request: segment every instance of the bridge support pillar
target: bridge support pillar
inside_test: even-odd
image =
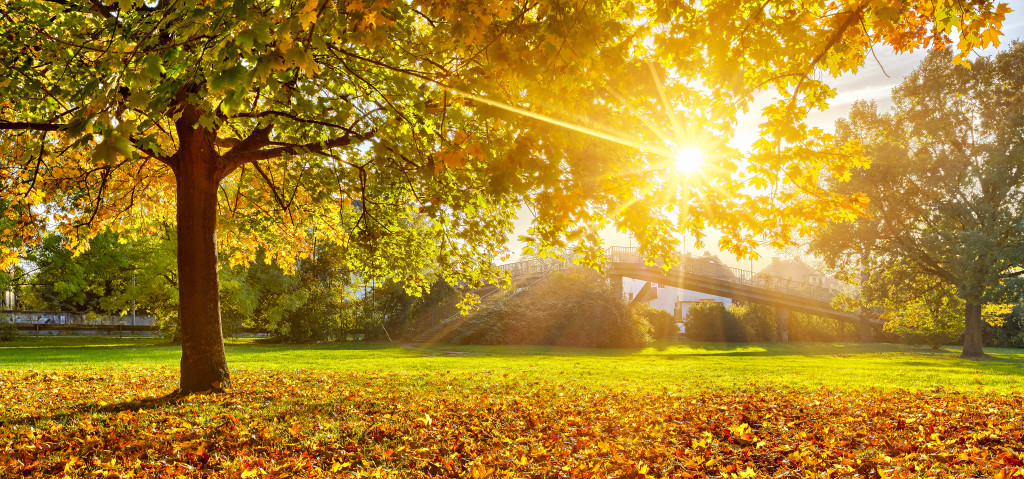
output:
[[[776,306],[776,323],[778,340],[781,342],[789,342],[789,322],[790,312],[787,308]]]
[[[859,321],[858,325],[860,332],[860,341],[863,343],[871,343],[873,340],[873,331],[869,316],[864,310],[860,310],[858,317]]]
[[[612,293],[616,299],[620,300],[624,300],[623,293],[623,276],[610,276],[608,277],[610,284]]]

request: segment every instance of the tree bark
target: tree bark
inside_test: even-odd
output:
[[[231,385],[225,354],[221,325],[216,237],[217,209],[217,196],[220,174],[217,169],[218,159],[210,136],[201,130],[192,130],[192,134],[181,138],[181,147],[174,160],[177,194],[179,297],[179,316],[182,344],[180,394],[220,392]]]
[[[976,358],[984,355],[983,346],[983,326],[981,318],[981,303],[967,301],[965,311],[965,328],[964,343],[961,356],[963,358]]]

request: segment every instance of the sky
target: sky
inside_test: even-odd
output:
[[[853,103],[858,100],[874,100],[883,112],[892,106],[890,95],[892,89],[914,70],[927,54],[926,49],[898,55],[886,46],[876,46],[874,50],[878,62],[869,54],[866,62],[858,71],[835,78],[825,78],[826,82],[836,89],[838,95],[831,101],[829,110],[812,112],[808,118],[808,124],[833,132],[835,121],[848,113]],[[782,252],[767,248],[759,249],[760,259],[755,261],[745,260],[738,261],[731,253],[721,253],[717,248],[717,233],[708,230],[704,248],[698,251],[693,248],[692,238],[687,238],[685,247],[687,251],[699,254],[706,250],[719,256],[725,263],[738,268],[759,270],[771,262],[773,257],[790,257],[801,254],[796,247]],[[1024,39],[1024,9],[1019,6],[1017,10],[1009,13],[1004,20],[1000,47],[987,49],[975,53],[984,56],[993,54],[1016,39]],[[519,257],[523,244],[517,238],[527,232],[532,216],[529,211],[521,209],[508,245],[512,255],[509,261],[514,261]],[[757,126],[761,121],[756,114],[739,120],[736,137],[733,141],[734,146],[749,145],[757,137]],[[627,235],[608,229],[601,234],[609,246],[629,246],[632,242]]]

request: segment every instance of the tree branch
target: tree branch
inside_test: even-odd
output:
[[[270,189],[275,200],[281,209],[287,213],[292,224],[295,224],[294,218],[290,207],[290,203],[286,205],[276,186],[269,176],[261,167],[258,162],[253,162],[253,165],[258,173],[263,179]]]
[[[45,132],[50,131],[60,131],[66,129],[68,125],[66,124],[35,122],[22,122],[16,121],[12,122],[6,121],[0,121],[0,130],[15,131],[22,131],[26,130],[35,131],[41,131]]]
[[[305,119],[291,113],[274,110],[265,111],[256,113],[242,113],[229,117],[232,118],[261,118],[269,116],[278,116],[287,118],[300,123],[310,124],[345,130],[349,134],[355,133],[347,127],[333,123],[310,119]]]
[[[235,169],[245,163],[251,163],[278,158],[284,155],[296,154],[302,152],[320,154],[334,148],[347,146],[358,141],[364,141],[372,137],[373,133],[363,135],[350,134],[342,137],[332,139],[321,143],[293,144],[274,148],[245,151],[235,147],[221,158],[224,162],[222,169],[224,177]],[[241,150],[236,153],[231,153],[237,150]]]

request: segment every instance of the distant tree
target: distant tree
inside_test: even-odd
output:
[[[747,342],[747,330],[734,313],[727,307],[721,304],[709,302],[701,302],[690,306],[685,317],[685,329],[687,337],[694,341],[731,342]]]
[[[1024,304],[1019,303],[1014,305],[1011,312],[1006,313],[1005,310],[994,312],[998,314],[1002,313],[1000,319],[1001,324],[988,326],[985,337],[986,342],[986,346],[1024,348]]]
[[[610,225],[633,233],[648,256],[671,254],[682,231],[700,237],[708,226],[724,230],[721,246],[749,256],[760,239],[780,246],[826,219],[858,214],[858,199],[821,194],[820,173],[841,177],[862,158],[803,121],[810,109],[823,109],[835,93],[815,72],[838,74],[856,69],[876,41],[902,52],[925,45],[949,45],[955,27],[961,53],[996,43],[1007,6],[994,0],[866,2],[728,0],[699,2],[602,2],[239,0],[6,0],[0,8],[0,194],[15,204],[2,214],[18,223],[11,234],[39,239],[37,232],[55,224],[66,237],[84,239],[109,227],[121,232],[145,218],[176,221],[182,348],[180,393],[219,391],[231,384],[222,341],[218,278],[218,245],[237,244],[233,264],[250,262],[261,245],[283,265],[314,247],[305,234],[341,245],[364,277],[399,279],[417,275],[425,256],[451,281],[480,282],[497,273],[488,265],[511,231],[513,212],[524,203],[538,214],[529,235],[536,251],[556,251],[571,245],[581,259],[596,264],[602,250],[597,232]],[[727,146],[738,119],[762,90],[775,98],[763,111],[762,137],[747,156]],[[711,156],[698,181],[684,181],[670,169],[675,147],[700,142]],[[426,235],[407,234],[408,219],[421,214],[430,219]],[[364,205],[354,217],[344,217],[343,208],[358,200]],[[14,261],[18,252],[3,251],[4,262]]]
[[[748,302],[742,305],[733,305],[730,309],[746,332],[747,340],[751,342],[768,342],[777,340],[776,313],[775,308],[771,306]],[[799,334],[794,327],[790,324],[790,331]],[[793,339],[799,340],[799,335]]]
[[[369,306],[375,313],[366,325],[367,333],[371,338],[390,336],[393,340],[395,335],[403,333],[412,322],[444,304],[462,298],[458,290],[439,279],[432,284],[428,292],[418,295],[410,294],[405,286],[396,282],[388,282],[374,290],[372,296],[368,298]]]
[[[164,237],[141,237],[129,240],[116,233],[108,231],[95,236],[88,242],[88,248],[77,255],[63,247],[63,238],[54,235],[30,249],[26,258],[35,267],[24,290],[24,300],[36,308],[79,312],[93,312],[111,314],[125,314],[135,308],[165,319],[172,317],[177,309],[177,283],[175,265],[173,232]]]
[[[675,339],[679,333],[679,329],[675,319],[671,314],[663,310],[655,308],[646,303],[641,302],[631,306],[631,313],[649,324],[652,338],[657,340]]]
[[[595,348],[629,348],[642,347],[651,340],[651,326],[645,318],[634,314],[624,302],[613,294],[607,281],[599,273],[587,268],[576,268],[554,272],[521,290],[509,289],[493,296],[477,310],[466,316],[457,315],[438,325],[434,331],[428,331],[427,337],[438,337],[441,341],[457,344],[494,344],[517,345],[524,344]]]
[[[22,249],[24,239],[13,233],[17,227],[17,221],[6,215],[0,215],[0,237],[0,256],[9,255],[11,251],[18,251]],[[0,296],[10,291],[20,292],[20,287],[27,277],[27,273],[21,265],[15,263],[6,265],[0,259]],[[0,210],[7,212],[12,206],[12,202],[5,199],[0,194]]]
[[[25,282],[28,277],[28,273],[21,265],[15,264],[7,267],[6,269],[0,270],[0,301],[2,301],[3,295],[8,292],[12,292],[18,297],[21,293]],[[16,300],[19,304],[21,300]],[[16,306],[16,304],[12,304],[11,306]]]
[[[894,111],[880,114],[872,103],[856,103],[848,118],[836,123],[839,139],[861,141],[872,161],[870,169],[852,172],[852,181],[834,185],[835,193],[865,192],[871,199],[869,214],[851,223],[833,225],[815,237],[811,249],[852,278],[868,275],[860,296],[866,305],[887,306],[892,317],[915,318],[934,313],[931,320],[938,332],[956,332],[945,315],[963,301],[964,357],[982,356],[982,305],[1005,300],[1007,281],[1024,273],[1024,161],[1024,44],[1017,42],[994,57],[975,60],[968,67],[952,65],[950,52],[935,51],[893,91]],[[953,301],[951,290],[960,299]]]

